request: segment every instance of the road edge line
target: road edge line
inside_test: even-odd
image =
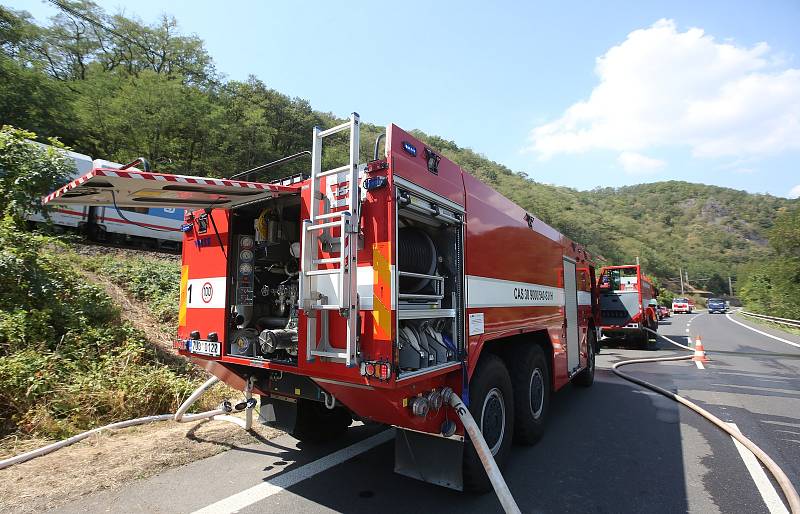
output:
[[[753,453],[734,438],[731,438],[755,484],[767,508],[771,514],[789,514],[788,510],[785,506],[780,496]],[[736,432],[741,433],[736,423],[728,422],[728,425],[732,427]]]
[[[760,334],[779,341],[790,345],[795,347],[800,348],[800,344],[784,339],[762,331],[747,325],[739,321],[732,318],[730,313],[726,313],[726,318],[731,321],[743,327]]]
[[[288,488],[317,474],[321,473],[354,457],[389,441],[394,437],[394,430],[390,429],[381,432],[295,469],[279,475],[266,481],[234,494],[195,511],[191,514],[215,514],[236,512],[269,497],[279,493]]]

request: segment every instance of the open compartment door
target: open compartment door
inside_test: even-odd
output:
[[[166,174],[128,170],[96,168],[43,198],[42,203],[92,205],[114,205],[118,207],[181,207],[187,209],[193,209],[209,207],[220,208],[228,208],[281,195],[299,193],[299,185],[284,185]]]

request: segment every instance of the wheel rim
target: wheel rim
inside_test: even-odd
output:
[[[539,419],[542,413],[544,404],[544,394],[545,388],[543,376],[539,368],[535,368],[531,376],[529,391],[530,399],[530,405],[531,413],[534,419]]]
[[[504,400],[502,392],[497,388],[493,388],[487,394],[484,401],[481,414],[481,431],[486,442],[493,456],[497,454],[502,444],[505,432],[506,412]]]

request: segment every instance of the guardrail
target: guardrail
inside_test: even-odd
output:
[[[800,320],[795,320],[783,318],[768,316],[760,314],[752,313],[743,310],[739,310],[742,314],[756,318],[761,319],[775,323],[781,324],[798,328],[800,328]]]

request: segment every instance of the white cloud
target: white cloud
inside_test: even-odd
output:
[[[788,198],[800,198],[800,184],[799,184],[795,186],[787,193]]]
[[[631,32],[625,41],[609,50],[595,61],[599,81],[587,99],[573,104],[557,120],[536,126],[531,133],[528,149],[543,159],[562,153],[578,153],[598,149],[633,152],[661,146],[687,146],[698,157],[749,157],[800,149],[800,69],[786,67],[784,60],[763,43],[747,48],[728,42],[719,42],[697,27],[680,33],[672,20],[660,20],[650,27]]]
[[[620,154],[618,158],[618,162],[627,173],[633,175],[653,173],[663,168],[666,164],[664,161],[646,156],[638,153],[625,151]]]

